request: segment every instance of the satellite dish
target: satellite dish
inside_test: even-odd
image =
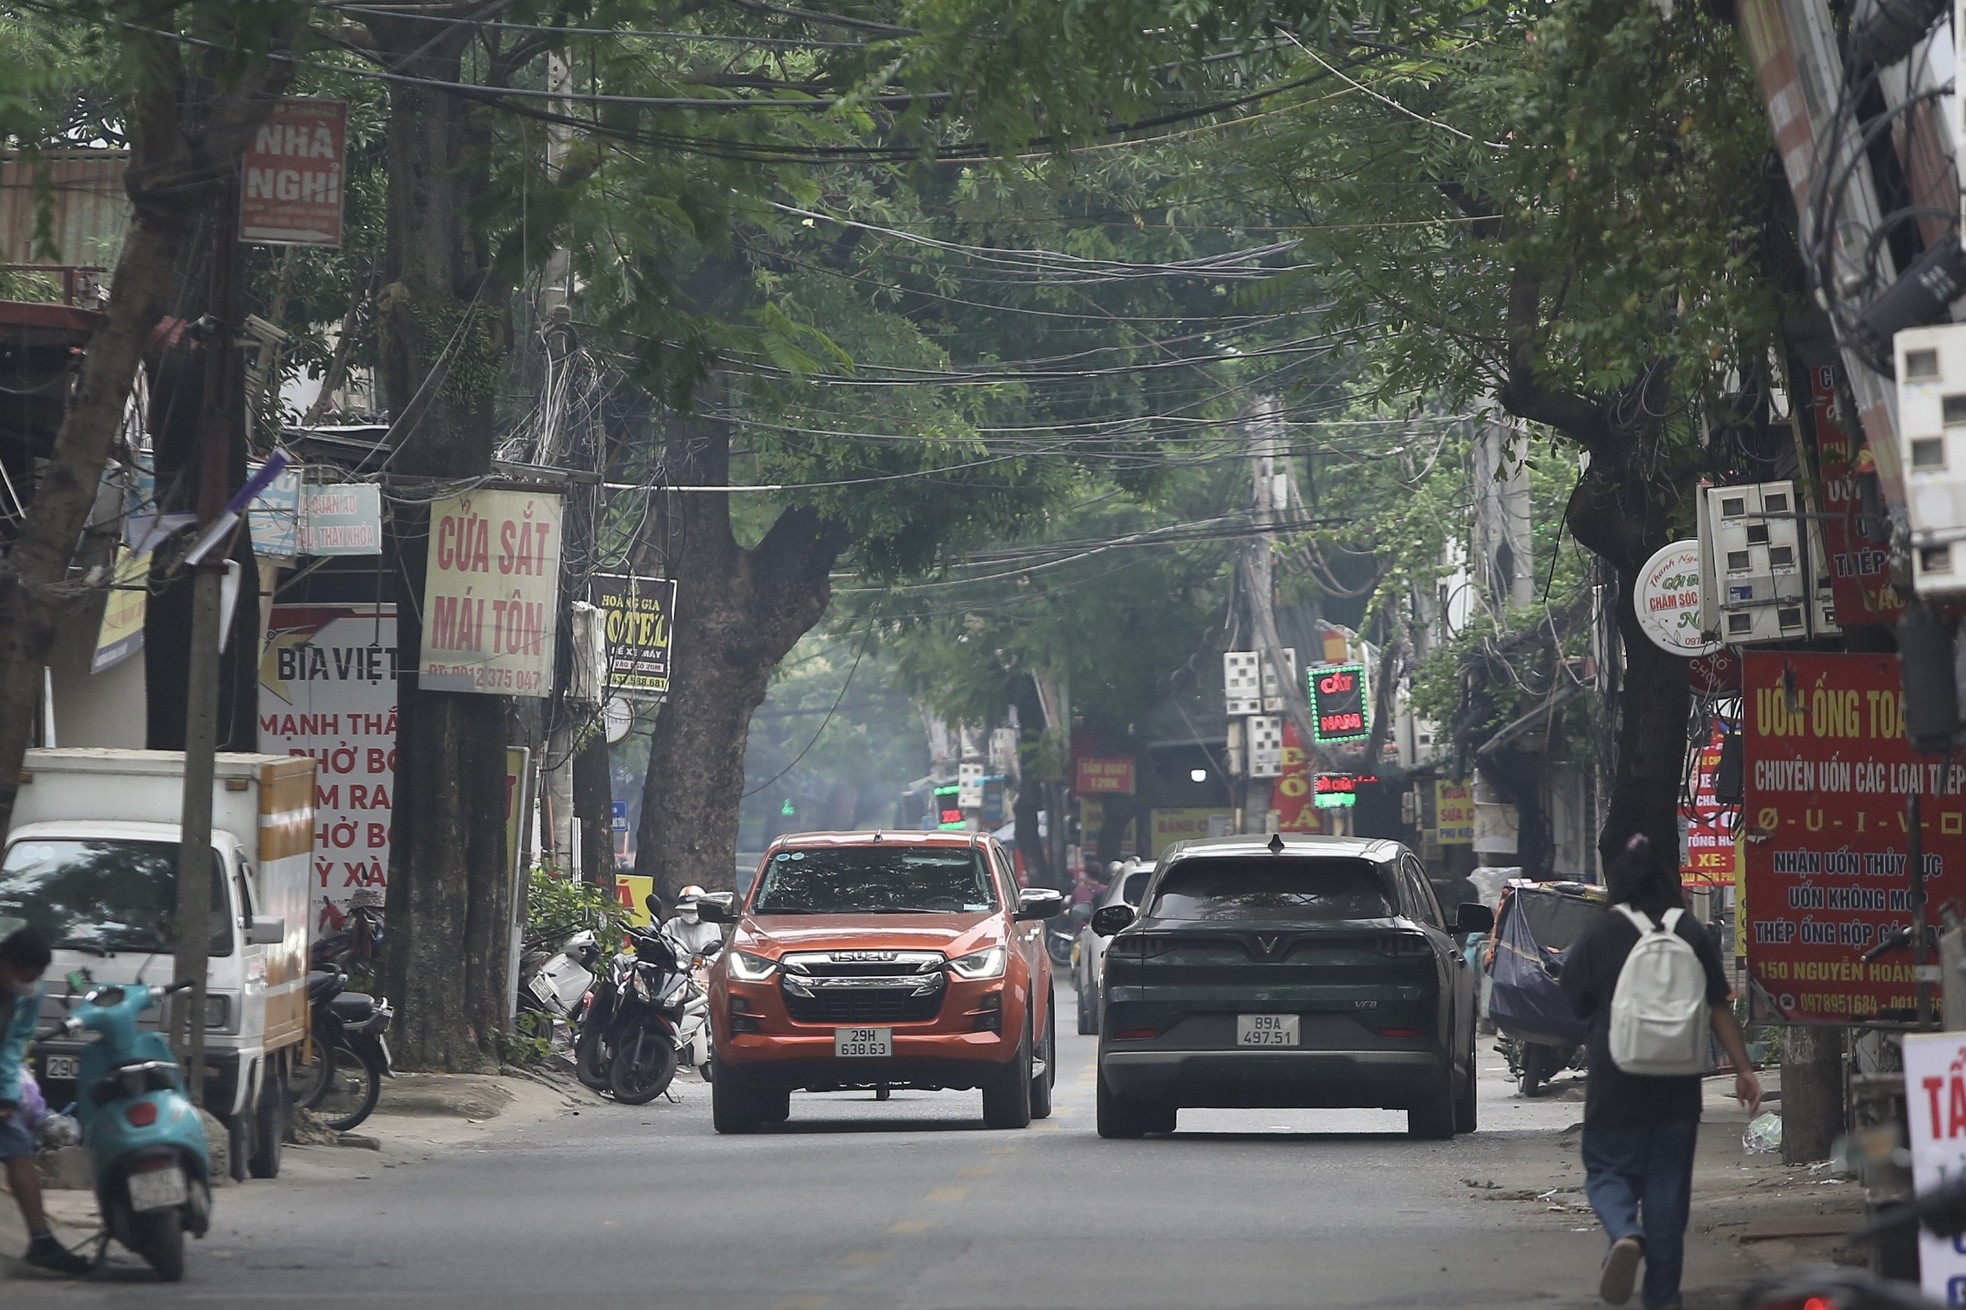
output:
[[[632,708],[626,700],[620,697],[613,697],[608,700],[603,709],[603,718],[606,741],[610,744],[618,743],[627,737],[633,722]]]

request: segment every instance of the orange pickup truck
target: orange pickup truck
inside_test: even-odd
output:
[[[788,1118],[791,1092],[866,1088],[981,1089],[984,1121],[993,1128],[1020,1128],[1049,1115],[1055,1071],[1055,1028],[1050,964],[1040,923],[1065,908],[1061,892],[1018,887],[1004,846],[986,835],[949,832],[803,833],[782,838],[767,851],[743,905],[727,892],[698,901],[702,918],[736,926],[710,974],[709,993],[714,1042],[712,1092],[714,1125],[719,1133],[743,1133]]]

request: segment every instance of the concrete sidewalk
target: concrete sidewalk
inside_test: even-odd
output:
[[[1709,1078],[1695,1170],[1685,1289],[1687,1310],[1719,1310],[1737,1305],[1742,1286],[1769,1271],[1860,1259],[1843,1237],[1861,1222],[1865,1195],[1858,1181],[1840,1175],[1826,1163],[1788,1167],[1777,1152],[1748,1154],[1742,1142],[1750,1117],[1732,1097],[1732,1076]],[[1583,1194],[1579,1142],[1583,1105],[1583,1078],[1578,1075],[1558,1080],[1545,1096],[1576,1104],[1577,1120],[1559,1134],[1524,1141],[1505,1171],[1465,1181],[1487,1199],[1532,1213],[1555,1234],[1594,1230],[1597,1223]],[[1764,1092],[1779,1092],[1779,1070],[1762,1072]]]
[[[571,1081],[525,1073],[501,1075],[402,1074],[386,1083],[380,1107],[358,1130],[332,1145],[286,1145],[280,1178],[235,1184],[223,1178],[214,1193],[214,1208],[261,1204],[323,1180],[366,1179],[378,1170],[394,1169],[474,1146],[494,1134],[574,1114],[599,1100]],[[45,1203],[59,1239],[74,1249],[100,1231],[93,1194],[88,1190],[46,1190]],[[17,1206],[0,1180],[0,1282],[11,1278],[40,1279],[47,1277],[18,1263],[29,1239]],[[119,1247],[111,1246],[110,1262],[132,1258]]]

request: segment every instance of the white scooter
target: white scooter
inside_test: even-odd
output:
[[[685,1005],[676,1036],[679,1064],[695,1069],[705,1082],[711,1080],[712,1031],[709,1021],[709,1002],[707,992],[707,973],[709,965],[722,949],[720,945],[698,953],[690,958]]]

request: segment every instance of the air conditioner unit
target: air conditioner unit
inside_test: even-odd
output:
[[[1262,713],[1262,689],[1259,667],[1261,662],[1257,653],[1252,651],[1230,651],[1223,654],[1225,708],[1228,715],[1235,717]]]
[[[1898,386],[1898,442],[1904,472],[1914,588],[1919,596],[1933,598],[1966,595],[1966,323],[1903,330],[1894,337]]]

